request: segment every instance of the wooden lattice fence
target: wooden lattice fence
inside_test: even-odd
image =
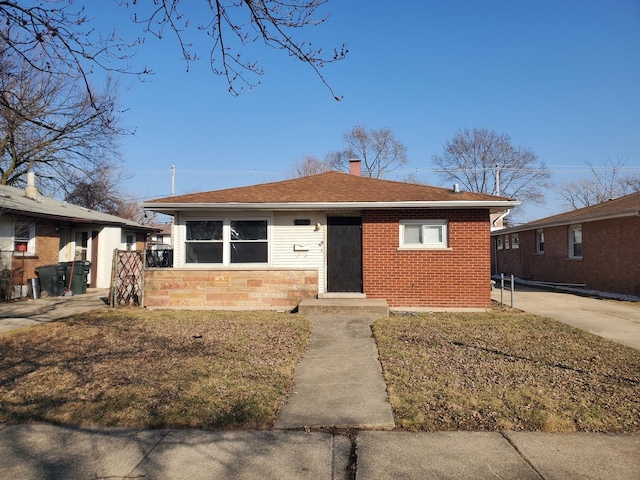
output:
[[[145,255],[145,251],[132,251],[114,250],[112,269],[111,288],[109,297],[111,307],[128,306],[135,306],[144,307],[144,277]]]

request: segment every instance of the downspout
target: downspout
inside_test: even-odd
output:
[[[492,230],[493,230],[497,229],[496,225],[499,221],[503,219],[510,214],[511,210],[512,209],[507,209],[499,216],[492,222]]]

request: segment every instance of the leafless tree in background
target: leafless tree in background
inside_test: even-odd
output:
[[[443,153],[432,157],[432,163],[441,170],[441,179],[446,182],[459,183],[463,189],[472,192],[490,194],[496,194],[496,172],[499,172],[499,195],[535,203],[544,203],[543,189],[549,184],[550,175],[546,165],[538,160],[538,156],[529,147],[514,147],[509,136],[485,129],[460,129],[453,138],[445,143]]]
[[[306,156],[304,159],[295,161],[286,174],[287,178],[297,178],[326,172],[331,169],[327,160],[321,160],[313,156]]]
[[[625,171],[625,158],[619,157],[615,159],[608,159],[602,167],[596,166],[590,162],[585,162],[592,174],[588,177],[566,181],[555,187],[555,191],[563,200],[565,205],[570,208],[576,209],[595,205],[616,198],[640,191],[640,174],[631,172]]]
[[[114,215],[141,223],[149,223],[145,219],[140,199],[133,195],[123,192],[121,188],[122,181],[126,173],[123,169],[118,170],[108,167],[100,167],[93,171],[85,173],[75,173],[69,180],[69,184],[74,187],[65,195],[64,199],[71,203],[101,212]]]
[[[119,126],[116,85],[108,80],[103,88],[92,88],[91,95],[71,77],[51,75],[41,69],[33,69],[35,57],[28,61],[0,39],[0,184],[24,186],[27,172],[33,171],[38,179],[38,187],[45,193],[53,195],[68,191],[72,186],[69,182],[74,176],[105,168],[115,169],[119,167],[118,140],[125,131]],[[48,61],[46,57],[40,57],[36,60],[44,67]]]
[[[378,178],[409,163],[406,146],[400,141],[396,139],[392,131],[388,128],[382,128],[378,130],[367,130],[363,125],[357,125],[343,135],[343,139],[345,146],[344,150],[330,152],[327,156],[330,166],[336,170],[349,171],[349,160],[356,159],[361,161],[363,175]]]

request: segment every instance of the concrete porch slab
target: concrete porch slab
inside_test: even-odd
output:
[[[388,316],[389,312],[389,307],[385,299],[348,298],[321,298],[319,299],[303,299],[298,306],[298,313],[305,315],[320,315],[324,314],[339,315],[373,315],[383,317]]]

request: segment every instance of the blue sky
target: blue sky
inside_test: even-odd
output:
[[[193,47],[206,59],[192,64],[188,74],[176,42],[169,34],[161,41],[151,38],[139,48],[134,63],[150,65],[157,73],[147,82],[122,78],[123,123],[136,129],[136,134],[121,143],[131,178],[125,188],[145,199],[170,195],[170,166],[176,166],[175,194],[253,184],[283,179],[292,163],[310,154],[321,159],[328,152],[343,148],[342,135],[358,123],[372,129],[387,127],[407,146],[410,165],[394,176],[399,178],[412,171],[428,184],[441,185],[431,166],[431,155],[442,153],[443,144],[462,128],[481,127],[510,135],[513,144],[529,146],[550,169],[556,182],[587,174],[585,160],[601,166],[609,158],[625,157],[627,168],[640,172],[640,4],[637,0],[445,1],[332,0],[327,5],[332,17],[322,26],[305,33],[315,44],[330,48],[346,41],[350,52],[346,59],[323,68],[324,77],[343,100],[337,103],[310,68],[278,52],[262,48],[251,49],[266,71],[259,87],[240,97],[229,96],[225,80],[210,73],[207,58],[209,46],[202,36]],[[99,24],[129,35],[137,31],[127,20],[127,10],[93,6],[91,2],[88,12]],[[547,206],[526,208],[524,221],[565,210],[550,191]]]

